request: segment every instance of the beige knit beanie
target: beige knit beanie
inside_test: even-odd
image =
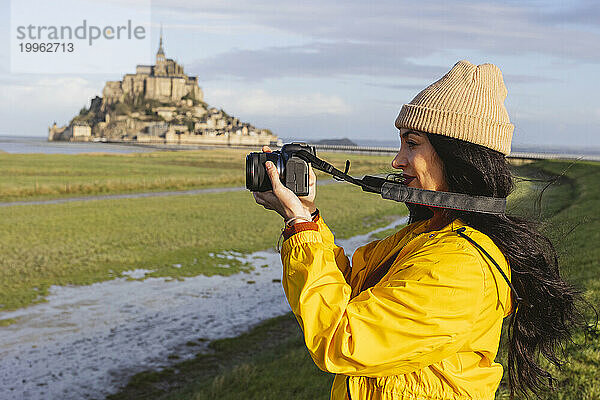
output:
[[[510,121],[504,102],[507,92],[500,69],[492,64],[484,64],[476,66],[465,60],[457,62],[446,75],[422,91],[408,104],[404,104],[395,122],[396,127],[443,135],[478,144],[500,152],[506,155],[510,153],[514,125]]]

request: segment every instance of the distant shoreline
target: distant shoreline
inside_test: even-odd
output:
[[[60,153],[59,148],[65,146],[65,153],[90,152],[106,151],[113,152],[131,152],[152,151],[156,149],[150,147],[140,146],[133,143],[106,143],[102,142],[98,143],[84,142],[49,142],[45,136],[25,136],[0,134],[0,152],[17,153]],[[512,152],[527,153],[531,152],[536,153],[553,154],[557,153],[566,154],[578,154],[585,155],[600,156],[600,147],[570,146],[540,146],[528,144],[520,145],[513,145]],[[379,147],[390,148],[398,148],[399,144],[397,141],[363,140],[354,139],[350,139],[359,146]],[[284,143],[295,141],[311,141],[315,142],[322,139],[312,139],[304,140],[296,138],[281,138]],[[88,151],[68,151],[71,150],[76,150],[77,147]]]

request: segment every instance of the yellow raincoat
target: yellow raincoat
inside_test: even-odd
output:
[[[290,305],[302,328],[306,345],[316,365],[322,370],[337,374],[331,390],[331,399],[348,399],[347,389],[352,399],[390,399],[420,400],[464,399],[493,400],[503,373],[503,367],[495,362],[503,318],[511,313],[510,289],[496,268],[471,244],[455,232],[462,224],[459,219],[439,230],[428,231],[428,221],[417,222],[384,239],[372,242],[354,252],[351,266],[342,248],[335,245],[333,234],[319,216],[316,223],[308,222],[295,224],[282,246],[283,286]],[[504,256],[488,236],[467,226],[465,234],[472,238],[492,256],[510,278],[510,272]],[[360,288],[368,275],[399,250],[398,255],[385,276],[373,287],[361,292]]]

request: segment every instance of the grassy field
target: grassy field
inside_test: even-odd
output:
[[[281,217],[256,205],[249,191],[163,197],[74,202],[61,204],[0,207],[0,310],[11,310],[43,300],[51,285],[83,285],[119,277],[126,271],[140,268],[155,271],[147,275],[178,278],[200,274],[218,274],[225,275],[247,270],[249,266],[223,259],[219,254],[225,251],[247,253],[273,247],[281,230]],[[25,171],[49,184],[72,165],[72,174],[83,182],[92,176],[104,174],[100,161],[106,162],[107,176],[118,176],[120,170],[128,170],[121,175],[130,178],[137,190],[143,190],[144,171],[166,181],[191,174],[204,168],[206,176],[216,176],[222,169],[235,178],[229,182],[243,184],[237,180],[243,164],[220,151],[137,154],[130,156],[88,156],[68,155],[1,155],[18,161],[9,168],[25,176]],[[342,238],[364,233],[386,224],[394,217],[407,213],[404,205],[379,200],[376,195],[366,195],[358,188],[345,184],[318,187],[319,206],[328,222]],[[381,170],[390,162],[388,157],[363,157],[356,162],[361,169]],[[361,208],[338,207],[337,204],[354,204],[359,200]],[[48,175],[35,174],[36,170],[48,170]],[[0,319],[0,326],[16,322]],[[6,192],[0,191],[0,197],[8,198]],[[342,160],[343,155],[336,154],[334,159]],[[23,194],[18,199],[32,199]]]
[[[82,154],[74,155],[52,154],[0,154],[0,168],[6,172],[0,179],[0,201],[8,201],[68,197],[85,195],[189,189],[202,187],[239,185],[243,176],[240,168],[242,155],[239,151],[226,150],[206,156],[207,152],[167,152],[112,154]]]
[[[218,341],[211,343],[211,352],[159,372],[150,372],[136,375],[124,390],[110,397],[112,399],[193,399],[238,399],[242,393],[245,399],[328,399],[332,376],[317,369],[305,349],[298,325],[292,316],[288,315],[265,322],[250,332],[237,338]],[[542,229],[553,239],[561,258],[562,269],[568,280],[583,288],[587,300],[593,304],[600,304],[600,247],[600,222],[597,210],[600,206],[600,164],[579,163],[570,168],[565,177],[545,192],[542,210]],[[559,370],[551,368],[558,380],[557,392],[541,394],[543,399],[591,400],[600,398],[600,339],[597,334],[578,332],[574,342],[566,347],[567,363]],[[526,183],[511,201],[513,209],[530,209],[535,202],[538,184]],[[520,173],[549,175],[561,173],[569,164],[558,162],[541,162],[521,169]],[[496,399],[508,399],[507,382],[503,379]],[[497,360],[506,366],[506,348],[503,343]]]
[[[0,202],[50,199],[90,195],[179,190],[245,185],[245,157],[249,150],[222,149],[211,150],[114,154],[82,154],[74,155],[52,154],[18,154],[0,153],[0,169],[4,172],[0,177]],[[375,156],[351,155],[352,163],[351,172],[358,174],[382,172],[390,165],[391,156]],[[338,153],[322,153],[318,154],[339,168],[343,170],[346,155]]]

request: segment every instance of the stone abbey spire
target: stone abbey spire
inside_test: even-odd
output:
[[[156,56],[155,75],[159,76],[163,75],[167,75],[167,67],[166,58],[163,46],[163,40],[162,25],[161,23],[160,33],[159,48],[157,52]]]
[[[157,58],[159,54],[164,56],[163,41],[163,36],[162,25],[161,23],[160,31],[160,35],[159,48],[157,52]]]

